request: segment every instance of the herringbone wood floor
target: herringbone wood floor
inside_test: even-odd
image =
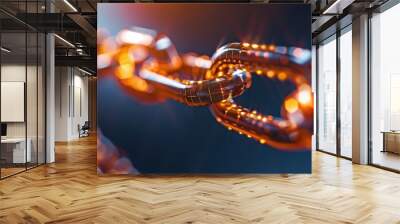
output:
[[[0,181],[0,223],[172,223],[375,223],[400,223],[400,175],[371,167],[354,165],[348,161],[317,152],[313,156],[313,175],[303,175],[230,176],[220,177],[205,176],[173,177],[135,177],[119,176],[99,177],[96,173],[96,143],[94,137],[79,141],[57,145],[57,163],[40,167],[7,179]]]

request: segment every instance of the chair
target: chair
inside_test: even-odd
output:
[[[78,126],[79,138],[84,137],[90,136],[89,135],[90,126],[89,121],[85,121],[85,122],[81,127],[78,123]]]

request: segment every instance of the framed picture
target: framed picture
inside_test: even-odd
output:
[[[103,3],[98,5],[98,174],[226,174],[249,173],[311,173],[311,139],[313,131],[313,95],[311,89],[311,14],[310,6],[301,4],[247,4],[177,3],[147,4],[129,3],[125,4]]]

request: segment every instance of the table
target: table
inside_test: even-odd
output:
[[[384,131],[380,133],[383,133],[383,151],[381,152],[390,152],[398,154],[400,154],[400,131]]]
[[[31,162],[31,145],[32,143],[30,138],[27,138],[27,146],[25,151],[25,138],[4,138],[6,139],[1,139],[1,155],[2,159],[4,159],[6,163],[11,163],[18,164],[22,163]]]

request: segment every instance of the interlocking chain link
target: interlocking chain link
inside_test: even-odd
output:
[[[231,43],[219,48],[211,58],[207,56],[200,56],[193,53],[179,55],[175,47],[166,35],[144,28],[135,27],[128,30],[123,30],[114,37],[108,36],[105,31],[100,30],[98,34],[98,72],[100,76],[112,76],[118,81],[122,88],[141,101],[150,103],[161,102],[167,99],[172,99],[189,106],[209,106],[212,113],[217,121],[229,129],[257,140],[262,144],[267,144],[281,150],[309,150],[311,146],[311,138],[313,126],[313,97],[310,85],[304,73],[304,66],[310,63],[311,54],[309,50],[295,47],[286,47],[245,43]],[[272,117],[236,104],[234,98],[244,93],[251,85],[252,75],[258,75],[270,79],[277,79],[283,81],[291,81],[295,86],[295,90],[285,97],[281,109],[281,118]]]

